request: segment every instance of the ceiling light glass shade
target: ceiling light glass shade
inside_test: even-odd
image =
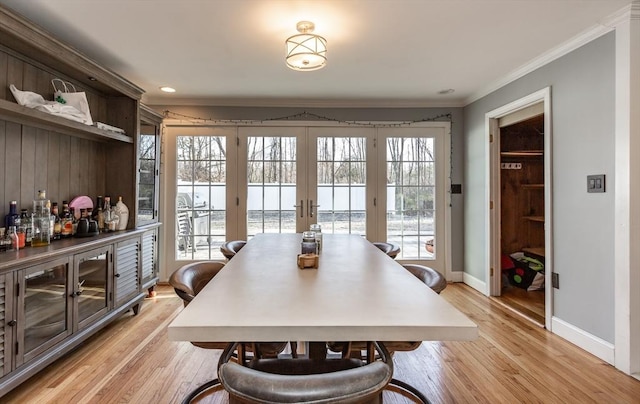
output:
[[[288,67],[294,70],[305,71],[311,71],[319,69],[326,65],[327,43],[326,39],[320,36],[311,33],[314,28],[314,23],[303,21],[297,24],[297,30],[302,33],[290,37],[285,41],[287,50],[286,62]]]

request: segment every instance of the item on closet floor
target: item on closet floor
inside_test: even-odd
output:
[[[502,258],[502,268],[506,273],[509,283],[513,286],[528,290],[529,291],[540,290],[544,290],[544,264],[538,260],[526,256],[521,252],[511,254],[510,259],[513,265],[511,268],[504,256]]]

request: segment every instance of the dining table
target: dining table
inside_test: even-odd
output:
[[[255,235],[248,242],[177,316],[168,327],[169,339],[175,341],[223,342],[298,341],[428,341],[472,340],[478,337],[478,327],[464,314],[363,237],[349,234],[323,234],[317,268],[299,268],[297,260],[301,250],[301,233],[264,233]]]

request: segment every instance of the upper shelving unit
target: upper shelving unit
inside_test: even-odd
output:
[[[47,130],[51,130],[60,133],[92,140],[105,141],[117,141],[129,143],[134,142],[132,137],[114,132],[104,130],[67,119],[49,114],[19,105],[19,104],[0,99],[0,119],[3,119],[21,124],[25,124]]]

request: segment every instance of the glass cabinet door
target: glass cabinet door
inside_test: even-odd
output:
[[[138,189],[137,226],[155,222],[158,220],[158,195],[160,151],[160,128],[162,120],[162,116],[154,111],[142,105],[141,106],[141,112],[140,131],[138,141]]]
[[[17,365],[22,364],[67,336],[71,331],[71,321],[68,308],[69,300],[68,282],[69,278],[69,258],[64,258],[44,264],[28,268],[23,271],[22,285],[20,289],[24,290],[22,304],[18,306],[18,325],[23,324],[18,329],[18,341],[24,341],[18,344],[18,356]]]
[[[109,307],[108,292],[111,286],[109,282],[111,271],[111,246],[108,246],[80,254],[74,255],[74,282],[72,286],[71,296],[74,298],[74,321],[76,329],[80,329],[85,325],[99,318],[108,311]]]

